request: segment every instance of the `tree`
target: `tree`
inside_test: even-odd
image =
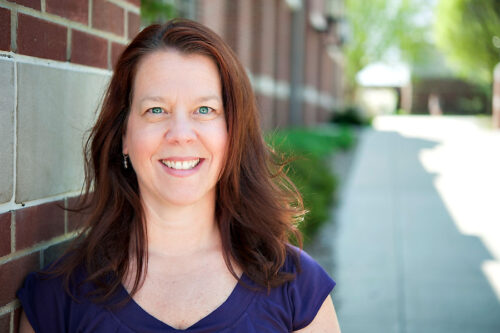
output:
[[[149,25],[155,23],[162,23],[168,20],[178,16],[178,12],[176,7],[174,1],[170,0],[141,0],[141,18],[143,25]]]
[[[451,66],[455,68],[460,76],[470,81],[489,86],[492,82],[494,66],[500,62],[500,0],[440,0],[436,9],[435,38],[437,47],[444,53]]]
[[[349,38],[344,48],[346,59],[345,67],[348,90],[353,91],[356,85],[355,80],[356,73],[370,63],[387,60],[391,53],[396,53],[403,61],[412,64],[424,61],[431,44],[430,39],[431,30],[429,24],[422,19],[431,8],[429,1],[415,0],[345,0],[346,17],[350,31]]]

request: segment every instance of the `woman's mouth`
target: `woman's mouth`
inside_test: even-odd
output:
[[[161,160],[162,163],[169,168],[176,170],[190,170],[196,167],[200,162],[200,158],[196,158],[196,159],[182,161],[176,160],[178,161],[168,160]]]

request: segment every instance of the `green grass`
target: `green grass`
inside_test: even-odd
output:
[[[303,195],[304,205],[309,212],[300,226],[305,242],[311,240],[317,230],[329,217],[329,209],[335,198],[335,192],[337,188],[337,180],[328,161],[336,151],[349,149],[354,144],[354,134],[349,127],[328,126],[323,128],[309,129],[298,128],[294,129],[280,130],[269,134],[266,141],[280,154],[287,158],[292,158],[292,162],[288,166],[288,175]]]

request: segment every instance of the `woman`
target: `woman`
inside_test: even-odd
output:
[[[335,283],[308,255],[287,243],[290,236],[301,241],[294,224],[302,217],[300,197],[272,157],[262,139],[253,92],[244,69],[228,46],[214,33],[200,24],[187,20],[173,20],[164,25],[153,25],[143,30],[128,46],[117,63],[99,117],[86,146],[86,189],[82,205],[89,208],[91,212],[80,238],[66,254],[44,274],[30,274],[18,294],[24,310],[19,331],[56,332],[62,331],[103,332],[271,332],[339,332],[335,311],[329,294]]]

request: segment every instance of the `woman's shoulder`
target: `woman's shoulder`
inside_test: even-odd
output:
[[[294,246],[289,245],[287,248],[287,256],[284,264],[281,270],[286,273],[290,273],[296,275],[293,279],[277,287],[273,288],[267,293],[264,292],[260,293],[248,310],[248,324],[257,325],[266,321],[261,318],[272,318],[273,325],[278,325],[282,330],[293,331],[306,327],[315,317],[321,306],[332,290],[335,286],[335,282],[321,266],[318,262],[311,257],[307,252]],[[262,324],[263,326],[259,327],[260,331],[266,331],[266,324]]]
[[[68,283],[66,284],[64,275],[54,273],[57,265],[51,265],[46,267],[42,271],[33,272],[27,275],[21,288],[18,290],[16,295],[21,303],[24,312],[30,324],[36,332],[52,332],[77,331],[79,327],[86,326],[90,323],[98,321],[111,322],[109,317],[110,313],[100,306],[91,301],[87,294],[93,290],[92,284],[85,282],[86,278],[84,267],[77,267],[69,277]]]
[[[66,301],[67,298],[72,298],[76,300],[81,299],[82,289],[89,289],[84,283],[86,279],[87,275],[82,265],[78,265],[66,278],[66,274],[60,269],[66,262],[68,258],[66,256],[58,259],[54,262],[46,265],[43,269],[29,273],[25,278],[23,285],[18,291],[18,295],[21,296],[28,292],[35,292],[39,294]]]

